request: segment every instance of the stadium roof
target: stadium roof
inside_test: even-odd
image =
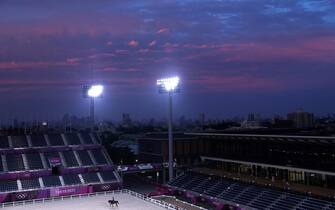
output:
[[[335,142],[335,137],[317,136],[309,136],[287,135],[270,135],[248,134],[234,134],[212,133],[185,133],[185,135],[200,136],[206,136],[215,138],[218,137],[225,139],[245,140],[266,141],[273,141],[286,142],[307,143],[315,143],[330,144],[334,144]]]

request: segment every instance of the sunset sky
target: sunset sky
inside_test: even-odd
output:
[[[267,117],[277,114],[283,115],[300,107],[320,115],[335,112],[335,1],[331,0],[145,0],[60,0],[54,1],[32,0],[0,0],[0,118],[5,119],[16,117],[23,119],[51,119],[60,118],[65,112],[82,116],[88,115],[89,100],[82,98],[81,89],[82,85],[92,83],[101,83],[105,85],[104,98],[97,100],[96,108],[100,119],[108,119],[119,120],[123,111],[138,119],[155,117],[162,118],[166,115],[167,95],[159,95],[155,83],[158,78],[177,75],[182,79],[181,92],[175,96],[174,106],[175,116],[197,117],[198,113],[203,112],[210,118],[225,118],[235,116],[245,116],[250,112],[258,112]]]

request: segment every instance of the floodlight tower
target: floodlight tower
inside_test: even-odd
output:
[[[168,149],[169,169],[169,181],[172,181],[173,177],[173,138],[172,117],[172,97],[173,93],[177,93],[180,91],[179,84],[180,80],[179,77],[172,77],[168,78],[165,78],[157,80],[157,84],[159,92],[160,93],[168,93],[168,98],[169,103],[168,112],[168,145],[169,151]]]
[[[85,85],[83,89],[84,91],[84,97],[89,98],[90,98],[90,120],[92,128],[92,130],[93,130],[95,123],[95,111],[94,104],[95,98],[102,97],[103,89],[104,89],[102,85],[96,84],[97,85],[86,86]]]

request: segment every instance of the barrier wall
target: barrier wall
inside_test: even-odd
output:
[[[206,203],[211,206],[212,206],[217,210],[223,210],[227,209],[232,210],[243,210],[248,209],[248,208],[237,206],[228,202],[223,201],[216,198],[197,194],[189,191],[179,190],[170,187],[164,186],[160,187],[171,194],[169,195],[174,195],[184,197],[185,199],[190,201],[191,203],[196,205],[196,204],[201,202]]]
[[[20,154],[25,153],[44,152],[52,152],[59,151],[78,150],[97,149],[102,148],[102,145],[72,145],[70,146],[63,146],[51,147],[53,146],[47,147],[40,147],[30,148],[32,147],[26,148],[4,148],[0,149],[0,154]]]
[[[0,203],[9,202],[28,200],[44,198],[64,196],[75,195],[90,193],[109,191],[122,189],[122,184],[120,183],[107,183],[103,184],[89,185],[74,186],[62,187],[58,187],[47,189],[36,190],[26,191],[7,193],[1,193],[0,196]]]
[[[147,170],[159,170],[163,169],[163,164],[161,163],[144,163],[146,164],[142,164],[124,165],[120,165],[117,167],[118,171],[125,172],[123,173],[132,172],[139,172]]]
[[[12,180],[30,178],[37,177],[48,176],[52,175],[52,170],[50,169],[45,169],[41,170],[28,171],[14,172],[9,172],[1,173],[0,176],[0,180]],[[105,165],[107,166],[100,166],[82,167],[68,168],[64,168],[60,167],[60,173],[63,174],[72,174],[85,173],[103,171],[110,171],[114,170],[114,167],[109,165]]]

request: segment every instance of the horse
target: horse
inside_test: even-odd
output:
[[[119,204],[119,201],[112,199],[114,200],[108,200],[108,202],[110,205],[110,206],[114,207],[114,204],[117,208]]]

